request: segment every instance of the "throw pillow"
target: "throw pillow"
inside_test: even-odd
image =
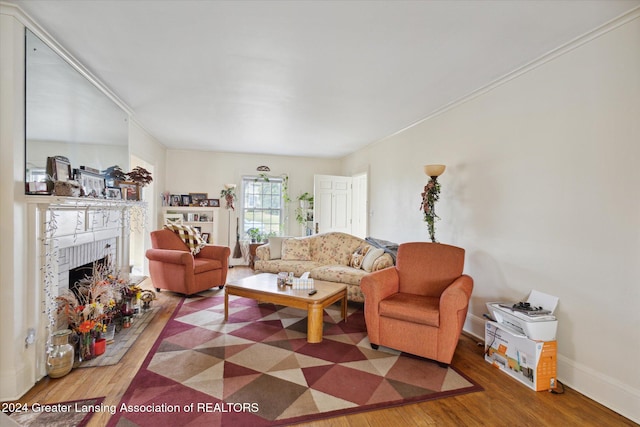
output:
[[[384,250],[381,248],[373,248],[367,252],[363,261],[362,265],[362,269],[368,272],[371,272],[373,267],[374,262],[381,256],[384,255]]]
[[[294,260],[307,261],[311,260],[310,251],[309,239],[297,239],[293,238],[282,241],[282,260]]]
[[[179,224],[171,223],[173,224],[167,224],[163,227],[170,230],[179,236],[187,246],[190,251],[194,256],[199,253],[202,248],[207,245],[206,243],[197,230],[192,227],[187,225]]]
[[[351,257],[349,265],[354,268],[359,269],[361,268],[366,254],[372,247],[369,245],[363,245],[358,247]]]
[[[269,237],[269,242],[270,260],[282,258],[282,245],[284,240],[289,239],[285,237]]]

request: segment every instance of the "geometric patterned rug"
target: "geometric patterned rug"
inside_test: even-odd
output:
[[[224,321],[224,291],[215,290],[183,300],[157,340],[123,397],[108,425],[113,426],[168,426],[172,425],[241,426],[268,426],[283,425],[423,401],[483,390],[453,368],[442,368],[437,363],[382,347],[378,350],[371,349],[367,336],[362,305],[349,303],[348,322],[341,321],[340,305],[329,306],[324,313],[323,342],[311,344],[306,341],[307,313],[298,309],[259,303],[251,299],[230,296],[229,321]]]

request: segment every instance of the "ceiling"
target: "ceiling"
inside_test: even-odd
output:
[[[130,0],[126,1],[46,0],[23,0],[14,2],[129,106],[138,122],[167,148],[322,157],[340,157],[404,129],[453,102],[632,9],[639,6],[640,0],[408,1],[284,1]]]

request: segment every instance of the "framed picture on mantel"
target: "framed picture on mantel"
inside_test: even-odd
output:
[[[122,199],[132,201],[140,201],[140,196],[139,187],[136,183],[128,181],[119,181],[118,184],[121,190],[122,194]]]

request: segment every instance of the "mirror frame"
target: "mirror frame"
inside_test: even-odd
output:
[[[69,157],[72,169],[92,168],[103,170],[116,164],[126,171],[129,165],[129,120],[132,113],[124,104],[62,48],[41,35],[42,33],[25,26],[25,109],[24,124],[25,138],[24,145],[25,167],[24,174],[26,194],[48,194],[50,187],[46,192],[30,190],[29,182],[47,180],[47,157]]]

